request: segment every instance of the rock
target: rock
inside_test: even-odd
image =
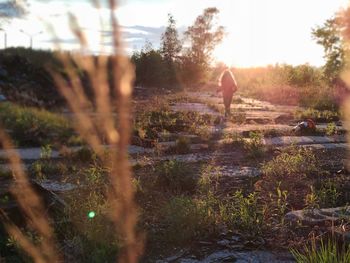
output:
[[[65,192],[73,190],[77,188],[78,188],[78,186],[73,184],[68,183],[58,182],[50,180],[43,180],[37,183],[49,191],[58,192]]]
[[[222,240],[221,240],[216,243],[220,246],[226,247],[229,247],[230,243],[230,241],[226,239]]]
[[[23,226],[26,224],[26,220],[19,206],[12,193],[11,194],[11,189],[14,185],[13,178],[6,178],[4,179],[0,179],[0,207],[11,220],[13,222],[19,226]],[[57,215],[63,213],[66,205],[64,201],[57,195],[53,192],[45,188],[41,185],[34,181],[30,181],[30,184],[33,189],[42,199],[44,203],[45,209],[50,215]],[[15,186],[18,187],[18,185]]]
[[[6,71],[4,68],[0,68],[0,77],[3,78],[7,77],[8,75],[7,69]]]
[[[167,258],[163,260],[157,260],[156,263],[170,263],[174,262],[181,257],[186,253],[186,250],[180,250],[179,252],[174,255]]]
[[[232,251],[227,249],[225,250],[217,251],[207,256],[200,260],[196,259],[188,258],[182,258],[177,260],[177,262],[184,263],[225,263],[223,262],[230,263],[234,262],[237,263],[245,263],[249,262],[254,263],[263,263],[267,262],[272,263],[290,263],[295,262],[294,259],[290,253],[275,253],[267,251]]]
[[[241,241],[242,237],[241,239],[241,236],[235,235],[231,237],[231,239],[233,242],[237,242]]]
[[[300,210],[292,211],[286,214],[285,219],[289,222],[294,223],[294,224],[299,222],[305,225],[311,225],[309,226],[318,225],[323,225],[327,222],[337,222],[343,219],[350,219],[350,207],[337,207],[335,208],[316,209],[310,210]]]

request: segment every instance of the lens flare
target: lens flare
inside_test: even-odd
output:
[[[91,219],[93,219],[96,215],[97,214],[93,211],[90,211],[88,214],[88,218]]]

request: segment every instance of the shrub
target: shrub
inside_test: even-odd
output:
[[[121,244],[108,215],[109,208],[105,196],[99,191],[93,191],[81,191],[69,196],[66,200],[67,205],[65,213],[68,219],[66,224],[61,226],[58,231],[63,237],[66,242],[70,242],[75,244],[75,257],[80,258],[84,262],[111,262],[116,260],[117,254]],[[91,212],[93,216],[89,215]]]
[[[330,136],[333,135],[337,134],[337,128],[334,122],[330,122],[332,123],[328,123],[326,129],[326,135]]]
[[[249,135],[249,139],[244,141],[244,146],[247,151],[249,156],[255,158],[262,156],[264,152],[263,136],[262,133],[258,132],[250,132]]]
[[[185,154],[190,152],[191,150],[190,143],[189,139],[188,139],[184,137],[181,137],[176,140],[175,149],[176,153],[181,154]]]
[[[186,242],[189,242],[198,237],[202,238],[209,235],[214,231],[215,221],[215,214],[207,203],[198,200],[194,200],[188,197],[175,197],[165,206],[163,210],[164,222],[166,226],[165,231],[165,241],[175,244],[182,244]]]
[[[297,262],[300,263],[343,263],[350,262],[350,246],[343,245],[342,247],[333,239],[329,239],[326,244],[322,239],[318,248],[314,238],[311,242],[311,246],[304,246],[303,250],[298,250],[292,249],[291,252]]]
[[[205,165],[201,170],[200,177],[198,181],[199,192],[206,195],[213,191],[217,190],[219,184],[219,180],[222,175],[222,173],[220,170],[220,168],[212,165]]]
[[[321,207],[334,207],[336,206],[338,202],[338,198],[340,195],[340,194],[337,189],[336,184],[330,180],[325,181],[327,182],[322,182],[322,184],[320,188],[316,191],[317,196]]]
[[[265,175],[269,177],[274,177],[281,178],[286,176],[297,175],[302,175],[306,176],[314,174],[319,172],[317,161],[315,156],[310,149],[304,148],[292,148],[287,151],[282,153],[263,165],[262,170]]]
[[[258,200],[257,193],[251,193],[245,197],[241,190],[235,193],[230,203],[223,204],[225,203],[220,204],[220,213],[222,220],[230,225],[235,227],[246,231],[253,235],[261,233],[263,221],[262,212],[258,205]]]
[[[295,118],[298,120],[304,120],[309,118],[314,120],[317,121],[326,122],[335,121],[339,119],[339,113],[335,111],[326,110],[322,110],[322,111],[310,108],[309,108],[305,110],[300,110],[295,112]]]
[[[188,193],[194,192],[197,182],[195,176],[193,175],[193,171],[188,164],[184,163],[175,160],[171,160],[162,163],[156,167],[157,180],[156,181],[157,185],[158,185],[164,189],[177,193],[189,192]]]
[[[60,115],[43,110],[32,108],[19,106],[9,103],[0,104],[0,120],[5,129],[9,130],[13,138],[21,145],[25,145],[38,146],[46,144],[58,142],[63,143],[73,136],[73,130],[68,120]]]

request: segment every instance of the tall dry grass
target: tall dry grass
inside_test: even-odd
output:
[[[51,70],[52,75],[61,93],[66,100],[71,110],[76,116],[75,129],[88,144],[109,169],[109,187],[107,196],[110,209],[109,214],[115,226],[115,230],[122,241],[122,248],[119,254],[118,262],[137,262],[142,252],[142,237],[136,233],[135,228],[137,220],[137,209],[135,204],[130,165],[128,159],[128,150],[131,128],[130,102],[132,90],[132,84],[134,77],[133,68],[125,54],[123,42],[119,30],[119,25],[115,15],[117,0],[109,0],[110,20],[113,36],[113,54],[110,58],[101,55],[96,58],[84,54],[88,47],[87,42],[74,14],[69,14],[71,29],[81,44],[81,51],[71,56],[66,53],[59,53],[59,59],[63,63],[67,76],[64,77],[60,74]],[[26,253],[33,258],[34,262],[58,262],[62,260],[51,224],[51,220],[47,217],[43,203],[40,197],[32,188],[27,175],[22,168],[19,155],[8,155],[14,178],[14,185],[12,192],[31,226],[39,235],[41,242],[35,244],[10,221],[2,211],[1,216],[9,233],[19,244]],[[87,73],[95,96],[94,101],[90,101],[76,68],[84,69]],[[4,149],[9,150],[15,148],[4,131],[0,131],[0,140]],[[93,105],[97,115],[93,117],[85,110]],[[107,157],[102,143],[108,143],[111,150]],[[94,0],[93,4],[99,9],[100,5],[99,1]],[[110,64],[112,69],[112,80],[109,77]],[[50,31],[54,34],[53,28],[49,26]],[[117,120],[112,114],[117,113]],[[60,44],[56,43],[58,49]]]

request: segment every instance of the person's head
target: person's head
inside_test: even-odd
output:
[[[226,68],[221,75],[219,79],[219,86],[221,86],[225,83],[235,83],[235,79],[230,69],[228,68]]]

